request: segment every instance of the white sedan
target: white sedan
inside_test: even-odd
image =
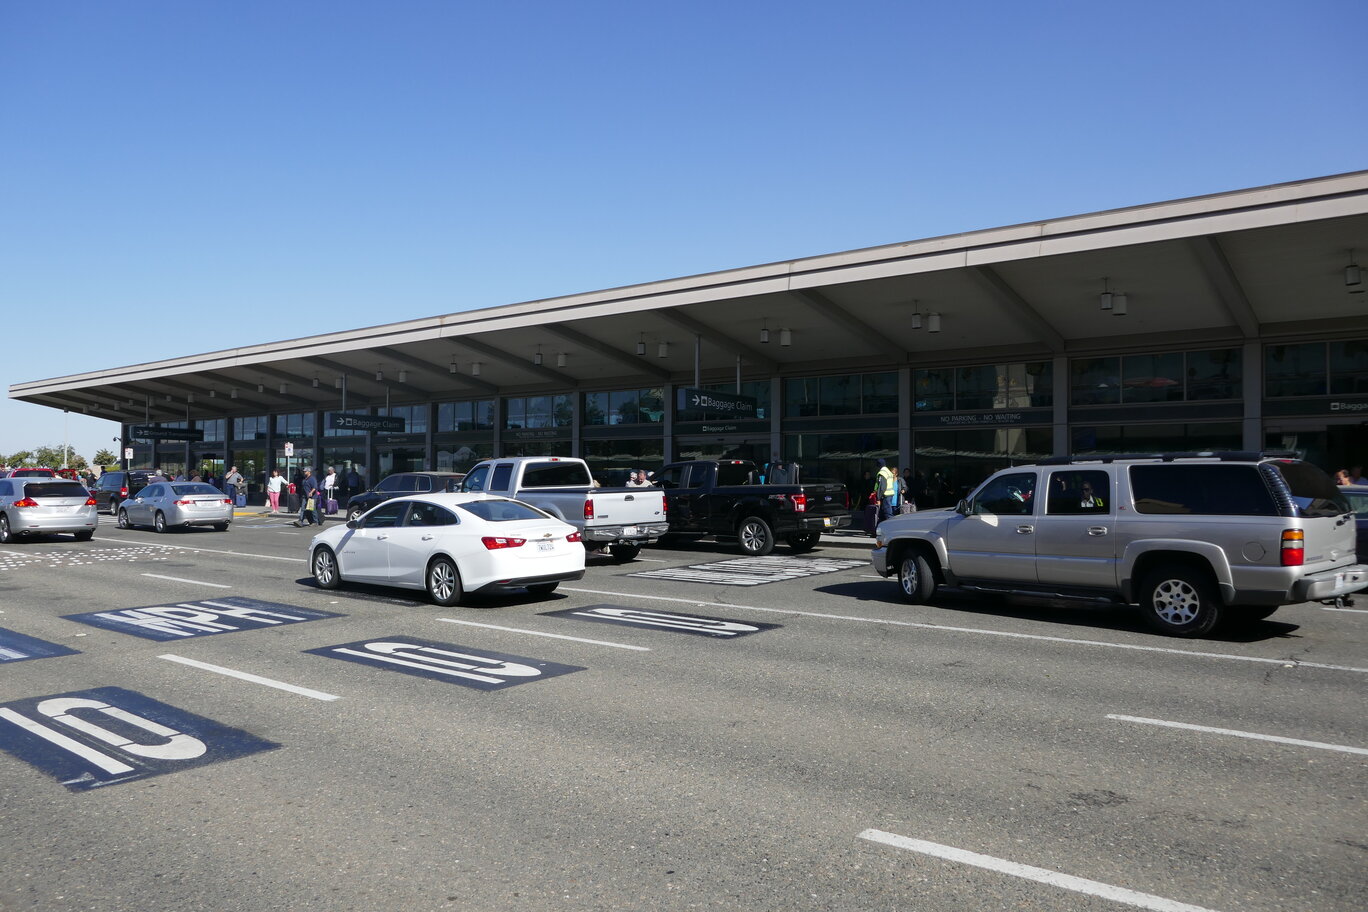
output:
[[[427,591],[434,602],[444,606],[458,604],[466,592],[489,592],[523,588],[535,594],[551,594],[561,581],[581,579],[585,569],[585,552],[578,529],[523,502],[481,493],[443,493],[391,499],[381,503],[363,515],[315,536],[310,545],[310,568],[319,587],[332,590],[345,581],[372,583]]]

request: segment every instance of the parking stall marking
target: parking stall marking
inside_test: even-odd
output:
[[[486,691],[497,690],[584,670],[586,668],[452,644],[422,640],[405,636],[391,636],[304,651],[309,653]]]
[[[868,560],[828,558],[801,558],[778,556],[740,558],[626,574],[630,577],[721,585],[749,587],[841,571],[868,565]]]
[[[542,613],[547,616],[657,630],[723,639],[731,639],[781,627],[776,624],[748,623],[715,617],[652,611],[616,605],[601,604]]]
[[[888,619],[743,605],[673,597],[615,592],[611,591],[561,586],[562,591],[603,595],[628,599],[646,599],[693,605],[772,613],[795,617],[807,617],[950,632],[958,632],[1036,641],[1178,655],[1182,656],[1278,665],[1290,668],[1310,668],[1368,674],[1368,668],[1302,661],[1295,658],[1271,658],[1195,651],[1135,644],[1118,643],[1013,632]]]
[[[71,791],[84,791],[237,758],[277,748],[281,745],[121,688],[107,687],[21,700],[0,705],[0,748],[52,776]]]
[[[330,701],[340,699],[337,695],[330,694],[256,675],[171,654],[161,654],[158,658],[192,667],[305,696],[322,701]]]
[[[55,657],[79,654],[78,650],[32,637],[4,628],[0,628],[0,663]]]
[[[1028,865],[924,840],[910,838],[874,829],[867,829],[858,834],[858,838],[904,850],[939,858],[1045,884],[1074,892],[1081,893],[1155,912],[1214,912],[1209,909],[1125,888]]]
[[[1363,748],[1271,735],[1171,721],[1116,714],[1107,714],[1105,718],[1121,721],[1244,738],[1297,746],[1362,755],[1368,755],[1368,748]]]
[[[157,605],[134,608],[66,615],[64,619],[155,640],[163,641],[235,632],[344,616],[336,613],[240,597],[226,597],[221,599]]]
[[[437,621],[496,630],[519,633],[584,643],[638,651],[652,651],[647,647],[602,641],[539,631],[507,627],[484,623],[446,618],[437,618]]]
[[[219,584],[198,580],[148,573],[141,573],[142,576],[158,579],[195,584],[219,588],[232,588],[232,585]]]

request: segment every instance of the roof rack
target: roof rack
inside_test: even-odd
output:
[[[1110,463],[1124,461],[1153,461],[1170,462],[1182,459],[1217,459],[1221,461],[1258,461],[1265,458],[1295,458],[1295,454],[1288,451],[1201,451],[1195,452],[1108,454],[1073,456],[1054,456],[1040,460],[1035,464],[1044,466],[1083,463]]]

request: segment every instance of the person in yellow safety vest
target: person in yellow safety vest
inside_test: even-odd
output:
[[[876,477],[875,489],[879,501],[878,518],[880,522],[896,514],[898,506],[899,488],[899,480],[895,471],[889,468],[885,459],[881,458],[876,461],[879,467]]]

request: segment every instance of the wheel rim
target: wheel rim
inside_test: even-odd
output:
[[[353,510],[348,513],[348,520],[353,521],[357,519],[361,514],[361,510]]]
[[[332,553],[323,549],[315,555],[314,566],[314,575],[319,584],[325,586],[331,584],[334,578],[336,569]]]
[[[119,527],[125,529],[129,527],[129,523],[126,511],[119,511],[117,515],[117,522]]]
[[[1190,623],[1195,620],[1201,606],[1200,594],[1188,581],[1180,579],[1166,580],[1155,587],[1152,598],[1153,609],[1156,615],[1166,623],[1173,625],[1182,625]]]
[[[0,540],[8,541],[11,535],[10,524],[7,517],[3,516],[0,516]]]
[[[164,532],[166,527],[166,522],[164,516],[159,513],[155,518],[155,527],[157,532]]]
[[[904,595],[912,596],[917,590],[919,583],[919,575],[915,558],[909,558],[902,561],[899,572],[899,579]]]
[[[762,549],[768,540],[763,526],[758,523],[748,522],[742,525],[740,535],[743,546],[747,551],[757,551]]]
[[[451,564],[445,561],[439,561],[433,565],[429,573],[429,585],[434,596],[440,600],[447,600],[451,598],[455,590],[455,569]]]

